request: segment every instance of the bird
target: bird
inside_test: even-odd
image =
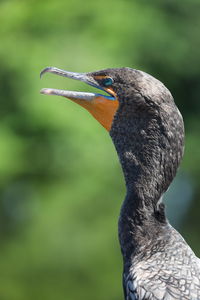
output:
[[[127,67],[119,68],[112,68],[86,73],[78,73],[66,71],[55,67],[47,67],[41,72],[41,76],[47,73],[52,73],[69,78],[81,81],[105,92],[101,93],[82,92],[45,88],[41,90],[41,94],[62,96],[71,100],[88,110],[92,115],[109,133],[116,149],[122,168],[125,180],[126,190],[126,195],[121,207],[118,225],[118,233],[123,261],[123,287],[125,300],[200,300],[200,260],[194,253],[184,239],[170,224],[166,216],[164,204],[162,200],[164,194],[167,190],[175,176],[184,152],[184,124],[182,116],[178,109],[170,92],[162,82],[145,72]]]

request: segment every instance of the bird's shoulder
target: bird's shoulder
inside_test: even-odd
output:
[[[135,260],[134,259],[128,272],[124,274],[124,287],[126,300],[173,300],[177,299],[188,300],[200,300],[200,259],[196,257],[191,249],[182,238],[177,236],[177,238],[173,245],[169,245],[165,249],[161,249],[145,256],[142,260]]]

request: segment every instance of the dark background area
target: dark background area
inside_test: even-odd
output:
[[[44,87],[91,91],[89,87],[81,83],[48,74],[40,82],[39,73],[45,67],[51,65],[71,71],[86,72],[112,67],[128,66],[146,71],[162,81],[172,93],[185,121],[186,137],[185,155],[177,177],[166,198],[169,219],[182,234],[198,256],[200,256],[199,214],[200,210],[200,188],[199,183],[200,169],[199,140],[200,84],[200,0],[129,1],[120,0],[110,1],[34,0],[1,0],[0,7],[0,146],[0,300],[49,300],[60,299],[122,300],[121,274],[122,264],[117,235],[117,220],[121,203],[125,194],[124,182],[117,156],[108,133],[82,108],[63,98],[40,95],[39,90]]]

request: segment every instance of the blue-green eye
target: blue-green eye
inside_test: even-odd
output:
[[[102,84],[107,87],[112,85],[113,83],[113,79],[111,77],[107,77],[102,80]]]

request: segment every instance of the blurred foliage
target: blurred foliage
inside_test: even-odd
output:
[[[186,149],[181,171],[187,175],[193,187],[193,199],[187,214],[182,221],[181,231],[198,255],[200,254],[199,219],[200,201],[200,189],[198,185],[200,170],[199,139],[200,83],[200,58],[199,54],[200,42],[200,2],[196,0],[173,1],[169,0],[135,1],[127,0],[103,1],[25,0],[0,0],[0,17],[1,21],[0,34],[0,58],[1,62],[0,75],[0,115],[1,119],[0,134],[0,267],[1,273],[0,300],[75,299],[118,300],[122,299],[121,277],[121,258],[117,237],[117,217],[125,191],[123,178],[116,153],[107,132],[82,108],[60,97],[46,97],[38,93],[41,87],[49,87],[79,89],[89,89],[80,83],[49,75],[40,82],[39,73],[43,67],[52,65],[74,71],[86,72],[111,67],[128,66],[141,69],[152,74],[166,84],[172,92],[185,120],[186,130]]]

